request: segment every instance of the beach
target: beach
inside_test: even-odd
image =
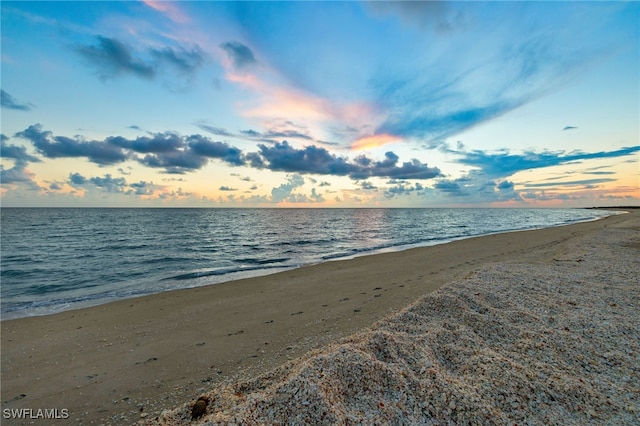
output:
[[[637,424],[640,420],[638,287],[640,235],[640,213],[636,210],[601,220],[545,229],[490,235],[440,245],[324,263],[260,277],[136,298],[47,316],[2,321],[2,394],[3,424],[50,424],[51,420],[6,418],[6,410],[58,409],[60,424],[130,424],[140,421],[155,424],[191,424],[191,409],[197,398],[205,395],[210,401],[201,422],[222,423],[273,423],[282,422],[400,424],[494,423]]]

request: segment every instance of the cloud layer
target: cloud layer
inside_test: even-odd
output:
[[[471,201],[494,202],[498,201],[521,200],[526,192],[519,192],[515,190],[515,183],[508,179],[518,172],[568,164],[576,164],[586,160],[592,160],[613,158],[629,156],[640,152],[640,146],[633,146],[611,151],[603,151],[591,153],[576,152],[568,153],[563,151],[553,152],[547,151],[540,153],[529,151],[519,154],[515,154],[505,150],[498,152],[490,152],[477,150],[469,151],[458,151],[442,148],[442,150],[457,156],[457,162],[474,168],[465,175],[456,179],[440,179],[434,184],[434,189],[449,196],[461,198]],[[564,180],[567,176],[561,176],[552,182],[520,183],[525,189],[544,188],[554,188],[570,186],[585,186],[613,182],[616,178],[604,178]],[[583,174],[596,173],[605,173],[610,174],[610,172],[587,172]],[[536,195],[532,193],[527,194],[531,197]]]
[[[87,45],[78,45],[74,47],[75,52],[81,56],[87,63],[95,69],[100,79],[107,80],[126,75],[130,75],[144,79],[154,79],[162,72],[172,72],[184,77],[191,78],[209,58],[202,49],[196,45],[188,49],[181,46],[177,47],[145,48],[141,52],[137,52],[130,46],[117,38],[95,35],[95,44]]]
[[[244,69],[256,63],[257,62],[253,53],[251,49],[245,45],[241,43],[234,41],[230,41],[221,44],[220,46],[226,53],[231,61],[233,65],[236,69]]]
[[[73,187],[78,188],[88,188],[92,187],[97,188],[105,192],[122,194],[127,195],[153,195],[156,190],[161,188],[151,182],[141,181],[128,183],[126,179],[122,177],[114,177],[110,174],[105,174],[104,176],[86,177],[78,173],[70,173],[67,183]]]
[[[120,136],[111,136],[102,141],[89,140],[79,137],[56,136],[50,131],[44,130],[40,124],[35,124],[14,135],[30,141],[39,153],[48,158],[85,158],[98,165],[112,165],[128,161],[136,161],[148,167],[163,169],[165,173],[182,174],[203,168],[212,158],[232,166],[245,166],[274,171],[307,174],[346,176],[356,180],[372,177],[383,177],[403,179],[431,179],[441,175],[440,170],[414,159],[400,164],[398,155],[390,151],[385,154],[384,160],[376,161],[364,155],[359,156],[352,160],[332,154],[327,149],[311,145],[299,150],[285,141],[271,145],[260,144],[257,152],[245,152],[224,142],[214,141],[202,135],[197,134],[186,136],[168,132],[130,139]]]
[[[4,90],[0,90],[0,102],[2,107],[5,108],[22,111],[30,111],[33,107],[33,105],[29,103],[24,103],[17,100],[12,96]]]
[[[0,182],[3,184],[22,184],[26,185],[28,189],[34,190],[39,188],[33,179],[34,175],[27,170],[27,167],[30,162],[40,162],[40,159],[27,153],[26,148],[22,146],[10,145],[8,142],[9,138],[3,134],[0,137],[0,151],[3,158],[12,159],[14,163],[12,167],[7,169],[0,163]]]
[[[313,145],[298,150],[285,141],[271,146],[259,145],[260,152],[248,154],[247,158],[253,167],[260,168],[265,168],[275,171],[316,174],[321,175],[348,176],[353,179],[365,179],[371,177],[384,177],[406,179],[430,179],[440,175],[440,170],[415,160],[398,165],[398,156],[392,152],[386,152],[384,161],[375,161],[363,155],[356,157],[352,162],[346,158],[337,156],[324,149]]]
[[[462,164],[479,168],[486,176],[493,177],[503,177],[512,175],[519,171],[528,170],[560,165],[578,161],[618,157],[630,155],[640,151],[640,146],[633,146],[611,151],[603,151],[591,153],[566,153],[562,151],[556,152],[546,152],[538,153],[531,151],[524,152],[523,154],[512,154],[507,151],[492,153],[477,150],[469,151],[448,151],[461,156],[456,161]]]

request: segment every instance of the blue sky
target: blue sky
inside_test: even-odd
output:
[[[492,206],[527,207],[562,207],[640,204],[640,2],[173,2],[145,1],[88,2],[2,2],[2,188],[2,206],[385,207]]]

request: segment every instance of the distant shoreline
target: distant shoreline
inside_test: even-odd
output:
[[[640,209],[640,206],[611,206],[609,207],[588,207],[588,209],[592,209],[609,210],[616,210],[635,209]]]

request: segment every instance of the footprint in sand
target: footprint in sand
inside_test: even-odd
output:
[[[135,365],[143,364],[147,364],[154,361],[156,361],[159,359],[156,357],[152,357],[143,362],[136,362]]]

